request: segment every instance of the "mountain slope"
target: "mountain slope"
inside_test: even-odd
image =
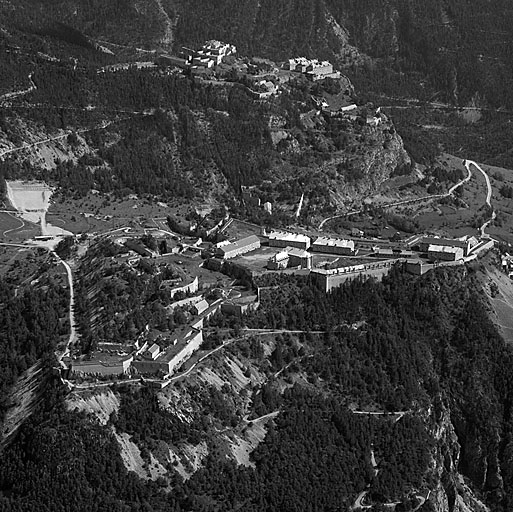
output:
[[[310,82],[300,75],[289,81],[278,81],[280,70],[273,64],[273,78],[280,87],[279,94],[264,100],[257,99],[248,87],[255,87],[250,74],[212,83],[154,69],[145,70],[131,69],[114,72],[99,73],[92,67],[75,67],[73,63],[60,62],[48,66],[43,62],[32,75],[35,90],[20,98],[4,111],[2,130],[5,140],[12,140],[6,149],[34,140],[31,132],[39,131],[38,139],[64,138],[63,129],[70,129],[83,136],[68,139],[71,163],[47,162],[51,172],[38,171],[37,146],[32,150],[13,151],[8,161],[1,165],[5,174],[12,177],[42,176],[73,192],[83,195],[92,189],[124,196],[131,193],[150,194],[166,199],[183,197],[214,201],[240,194],[241,186],[257,186],[256,193],[290,211],[304,191],[310,216],[331,208],[343,199],[356,200],[373,193],[399,168],[408,167],[409,159],[391,121],[383,114],[376,114],[372,108],[363,107],[348,117],[337,118],[319,110],[317,105],[325,96],[344,105],[351,101],[351,85],[345,77],[323,84]],[[31,166],[22,164],[29,159]]]
[[[289,277],[262,295],[260,309],[243,320],[250,327],[294,328],[296,333],[239,336],[206,359],[183,380],[160,391],[128,385],[103,393],[80,392],[68,399],[68,412],[63,412],[61,397],[50,395],[36,420],[26,425],[13,445],[5,453],[0,472],[0,487],[8,492],[3,496],[4,504],[24,502],[29,509],[49,501],[79,510],[103,496],[112,508],[146,501],[145,510],[169,510],[220,511],[241,507],[249,511],[290,511],[298,509],[347,510],[356,503],[373,504],[376,509],[396,502],[397,509],[442,512],[510,511],[513,480],[510,402],[513,349],[502,340],[487,317],[487,299],[480,290],[476,268],[439,269],[418,279],[396,268],[380,284],[371,280],[348,282],[328,296],[312,287],[305,278]],[[218,318],[213,321],[207,343],[214,344],[242,328],[237,318]],[[125,464],[150,480],[144,483],[130,476],[133,491],[127,492],[126,472],[119,452],[122,441]],[[28,495],[26,480],[13,477],[25,473],[35,482],[42,482]],[[67,470],[50,481],[47,471],[59,464]],[[84,492],[72,493],[80,482]]]
[[[464,105],[474,102],[497,106],[513,104],[512,83],[513,69],[509,58],[513,42],[512,22],[513,13],[507,0],[495,2],[492,9],[487,0],[477,0],[470,5],[463,0],[430,0],[413,2],[401,0],[374,0],[364,4],[350,0],[263,0],[259,2],[227,0],[211,1],[152,0],[148,2],[122,0],[107,4],[97,1],[74,0],[70,1],[10,0],[0,6],[5,18],[16,22],[4,27],[10,33],[13,26],[25,33],[39,32],[70,40],[70,35],[63,36],[63,27],[56,31],[51,24],[59,21],[94,41],[112,42],[109,49],[118,55],[144,56],[138,49],[179,51],[181,45],[198,46],[211,37],[236,44],[242,54],[262,56],[282,60],[298,55],[330,59],[357,72],[360,65],[368,66],[373,61],[374,67],[363,67],[356,75],[373,87],[391,93],[402,91],[402,95],[419,95],[427,99],[435,95],[439,99]]]

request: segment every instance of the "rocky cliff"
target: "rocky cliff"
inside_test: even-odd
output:
[[[436,448],[433,452],[433,474],[436,485],[432,488],[428,500],[435,512],[489,512],[490,508],[477,498],[469,485],[469,480],[465,479],[460,472],[461,438],[457,436],[451,418],[451,411],[440,400],[433,407],[432,412],[434,423],[432,433],[437,442]]]

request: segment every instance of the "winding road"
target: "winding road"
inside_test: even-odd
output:
[[[69,354],[70,346],[77,340],[77,334],[74,313],[74,292],[72,271],[70,267],[56,252],[52,251],[52,252],[59,262],[65,267],[68,281],[70,298],[69,303],[69,312],[70,334],[68,341],[64,350],[60,355],[56,354],[57,357],[60,364],[65,367],[65,366],[61,359]],[[46,143],[48,141],[61,139],[68,136],[70,132],[65,134],[39,141],[31,144],[5,150],[0,155],[1,160],[7,154],[11,153]],[[3,235],[11,231],[22,228],[25,224],[21,218],[22,226],[4,232]],[[85,129],[81,132],[89,131],[89,129]],[[23,247],[27,246],[23,244],[19,244]],[[105,122],[102,127],[106,127]],[[12,246],[14,244],[8,244]],[[12,215],[9,211],[8,213]]]
[[[117,123],[131,119],[135,115],[152,115],[151,113],[139,112],[130,116],[108,121],[103,121],[97,125],[89,128],[83,128],[76,130],[66,130],[65,133],[55,136],[46,138],[32,143],[26,144],[1,151],[0,152],[0,157],[2,160],[5,155],[35,147],[54,141],[63,139],[74,133],[80,134],[90,132],[92,131],[105,129],[111,125]]]
[[[365,498],[369,492],[370,484],[368,484],[365,490],[360,492],[356,499],[354,504],[351,508],[351,510],[368,509],[372,508],[372,505],[366,505],[363,503]],[[374,471],[374,478],[379,474],[378,466],[375,457],[374,448],[375,447],[371,446],[370,457],[370,461]]]
[[[490,235],[486,234],[485,231],[488,226],[496,217],[496,212],[492,208],[491,201],[492,193],[492,189],[489,177],[485,171],[481,168],[479,164],[474,161],[470,160],[464,160],[464,164],[467,169],[469,173],[471,173],[470,166],[472,165],[478,169],[483,175],[485,179],[487,186],[487,192],[486,203],[489,208],[492,209],[492,214],[491,218],[484,223],[480,228],[480,233],[483,238],[490,238]]]
[[[254,423],[268,419],[274,418],[282,411],[278,410],[250,420],[248,419],[248,415],[244,416],[243,420],[247,423]]]
[[[487,187],[487,193],[486,204],[491,208],[492,187],[491,186],[490,180],[488,176],[484,170],[474,161],[470,160],[464,160],[464,164],[469,173],[471,173],[470,166],[471,165],[475,166],[483,175],[486,181]]]
[[[351,409],[351,412],[358,415],[377,416],[391,417],[394,416],[396,417],[394,423],[397,423],[401,419],[407,414],[413,413],[412,410],[403,411],[389,412],[383,412],[365,411],[355,410]]]
[[[10,212],[6,211],[6,213],[15,219],[21,222],[21,225],[17,226],[18,227],[8,229],[4,231],[2,237],[5,238],[5,237],[8,233],[16,231],[21,229],[25,227],[25,223],[23,220],[23,219],[16,217],[13,215],[13,212]]]
[[[377,476],[379,472],[379,471],[375,456],[374,448],[372,445],[371,450],[371,464],[373,468],[375,476]]]
[[[380,109],[396,109],[401,110],[415,109],[440,110],[458,112],[489,112],[501,114],[506,114],[510,115],[513,114],[513,110],[499,109],[495,108],[475,107],[466,106],[465,108],[438,102],[430,102],[421,104],[416,100],[406,101],[406,104],[381,105]],[[403,98],[387,98],[400,101],[405,101]]]
[[[266,329],[260,328],[262,329],[243,328],[241,332],[249,333],[253,335],[279,334],[289,333],[290,334],[300,334],[304,333],[304,334],[308,333],[313,334],[327,334],[333,331],[319,330],[299,330],[277,329]]]
[[[20,96],[22,96],[28,94],[36,89],[36,86],[32,79],[32,73],[28,74],[28,79],[30,83],[29,87],[25,89],[8,93],[5,94],[0,96],[0,102],[2,102],[6,100],[11,100]]]
[[[489,208],[492,208],[491,203],[492,189],[489,177],[486,173],[475,161],[469,160],[464,160],[463,163],[467,171],[467,176],[451,187],[446,193],[442,194],[430,195],[419,198],[412,199],[381,205],[383,208],[387,208],[405,205],[420,202],[440,199],[451,196],[457,189],[470,180],[472,176],[471,165],[478,169],[483,175],[486,181],[487,187],[487,194],[486,203]],[[320,223],[318,229],[322,230],[324,225],[328,222],[334,219],[362,213],[363,209],[352,211],[326,218]],[[485,231],[488,226],[496,217],[496,212],[492,210],[492,217],[481,226],[480,231],[482,237],[489,238]]]
[[[240,337],[242,338],[237,338],[226,340],[219,346],[213,349],[199,358],[190,368],[183,372],[170,378],[168,381],[173,382],[186,376],[190,374],[196,367],[213,354],[229,345],[234,342],[244,338],[245,337]]]
[[[451,196],[455,191],[458,188],[471,179],[472,175],[470,170],[467,166],[468,175],[449,189],[449,191],[443,194],[437,194],[431,195],[390,203],[383,205],[378,205],[381,207],[388,208],[421,202],[445,198]],[[363,213],[364,209],[350,211],[342,214],[338,214],[327,218],[320,222],[318,229],[322,230],[324,225],[328,222],[335,219]]]
[[[366,487],[366,489],[360,492],[355,500],[354,504],[351,506],[351,510],[367,510],[373,508],[373,504],[364,504],[365,497],[368,495],[371,486],[370,482]],[[425,496],[418,494],[414,494],[418,501],[418,503],[412,512],[417,512],[425,503],[429,498],[432,491],[428,490]],[[377,477],[380,471],[376,460],[373,446],[371,446],[371,454],[370,461],[374,471],[374,477]],[[393,510],[402,502],[399,501],[394,501],[392,502],[384,503],[384,506]]]
[[[71,346],[75,343],[78,337],[74,314],[74,291],[72,270],[67,262],[60,258],[60,256],[54,251],[52,253],[65,268],[66,270],[69,288],[69,312],[70,334],[64,350],[61,354],[56,354],[59,363],[62,367],[67,368],[63,362],[63,358],[69,355]]]
[[[200,364],[206,359],[218,351],[223,349],[232,343],[246,339],[246,335],[242,334],[244,335],[238,337],[229,339],[224,341],[221,345],[211,350],[207,353],[200,357],[190,368],[183,372],[179,374],[175,375],[168,380],[172,382],[187,376]],[[268,335],[270,332],[266,330],[255,330],[256,332],[250,332],[254,336]],[[271,333],[288,332],[295,332],[293,331],[276,331],[272,330]],[[244,329],[241,331],[245,333],[252,330]],[[302,331],[296,331],[299,332],[304,332]]]

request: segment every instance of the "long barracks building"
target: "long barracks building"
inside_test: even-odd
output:
[[[347,240],[325,237],[319,237],[312,243],[312,250],[315,252],[320,252],[339,255],[355,255],[355,245],[353,240]]]
[[[478,241],[475,237],[470,236],[460,239],[452,239],[432,237],[425,237],[421,238],[418,242],[419,250],[422,252],[428,252],[430,246],[448,247],[452,247],[461,248],[463,251],[463,256],[468,256],[473,247],[478,246]]]
[[[287,247],[294,247],[305,250],[309,249],[311,244],[311,240],[308,236],[300,234],[281,231],[273,231],[268,234],[269,242],[269,246],[274,247],[286,248]]]
[[[220,258],[227,259],[233,258],[235,257],[260,248],[261,245],[260,240],[256,235],[252,235],[245,238],[223,246],[219,247],[216,251],[216,256]]]

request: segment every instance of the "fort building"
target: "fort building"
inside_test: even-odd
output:
[[[463,256],[467,256],[470,252],[472,248],[478,244],[477,238],[471,236],[467,236],[459,239],[452,239],[433,237],[424,237],[419,240],[413,244],[418,243],[419,249],[422,252],[428,252],[430,245],[449,247],[455,247],[463,249]]]
[[[128,355],[122,356],[112,355],[100,352],[95,354],[90,360],[80,360],[71,361],[71,373],[76,375],[91,376],[113,376],[125,374],[127,373],[133,360],[133,357]]]
[[[441,245],[429,245],[427,253],[430,261],[457,261],[464,258],[464,249],[461,247],[457,247]]]
[[[156,359],[150,360],[142,358],[138,358],[132,362],[133,369],[142,374],[156,374],[161,373],[165,375],[172,373],[177,368],[197,350],[198,350],[203,341],[202,331],[198,329],[188,328],[184,333],[173,339],[173,343],[162,351]]]
[[[280,247],[285,248],[290,247],[294,247],[305,250],[309,249],[311,244],[311,239],[307,236],[302,234],[279,231],[273,231],[267,235],[269,240],[269,246],[274,247]]]
[[[233,258],[235,257],[260,248],[261,244],[260,239],[256,235],[252,235],[242,239],[222,246],[216,249],[216,256],[220,258],[227,259]]]
[[[353,240],[348,240],[325,237],[319,237],[312,243],[312,250],[315,252],[320,252],[339,255],[355,255],[355,245]]]
[[[284,250],[277,253],[270,257],[267,263],[267,268],[270,270],[283,270],[287,268],[289,263],[289,256],[288,252]]]
[[[312,254],[305,250],[294,247],[287,247],[286,251],[289,257],[288,267],[298,267],[306,269],[312,269]]]

